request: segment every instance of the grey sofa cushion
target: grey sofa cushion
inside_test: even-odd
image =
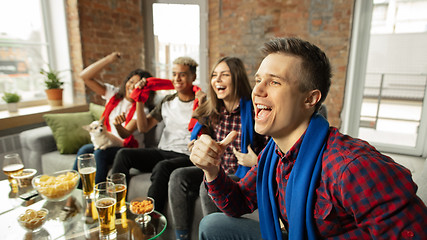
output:
[[[48,174],[67,169],[72,169],[74,162],[76,158],[76,154],[62,154],[58,152],[60,151],[53,151],[44,154],[41,156],[42,160],[42,166],[43,172],[44,174]]]
[[[51,131],[50,127],[44,126],[45,127],[40,127],[33,129],[24,131],[20,133],[20,140],[22,148],[24,166],[27,168],[32,168],[36,169],[39,174],[43,173],[42,165],[41,161],[41,157],[44,153],[49,152],[56,151],[56,144]]]

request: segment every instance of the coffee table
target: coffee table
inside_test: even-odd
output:
[[[29,201],[22,200],[18,197],[22,192],[15,194],[11,193],[11,189],[7,180],[1,180],[0,185],[0,239],[73,239],[77,240],[82,239],[98,239],[99,235],[99,229],[97,220],[92,223],[85,223],[82,203],[85,202],[83,198],[82,191],[78,189],[74,190],[70,200],[68,202],[74,206],[75,211],[68,212],[64,210],[67,200],[56,202],[46,201],[39,196]],[[116,214],[116,219],[117,239],[153,239],[157,238],[165,231],[167,224],[166,218],[160,213],[156,211],[151,213],[151,220],[148,224],[142,225],[137,224],[134,220],[137,217],[128,210],[121,214]],[[17,221],[17,217],[29,208],[37,210],[43,207],[49,210],[48,218],[42,229],[36,232],[28,232],[20,226]],[[68,213],[68,218],[64,218]]]

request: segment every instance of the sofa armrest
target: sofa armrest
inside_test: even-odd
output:
[[[19,136],[22,148],[24,166],[27,168],[33,168],[37,170],[41,175],[42,171],[41,156],[45,153],[51,152],[57,150],[56,143],[51,130],[49,126],[44,126],[33,129],[27,130],[20,133]]]

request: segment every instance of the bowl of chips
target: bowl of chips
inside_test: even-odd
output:
[[[79,182],[80,177],[77,171],[73,170],[65,170],[46,175],[40,175],[33,178],[32,183],[33,186],[38,192],[42,197],[50,201],[61,201],[69,197],[77,186]]]
[[[17,220],[22,227],[28,231],[36,231],[40,230],[45,222],[46,222],[47,216],[49,212],[46,208],[42,208],[39,210],[27,209],[25,212],[19,215]]]

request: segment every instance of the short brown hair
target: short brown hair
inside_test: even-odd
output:
[[[273,53],[281,53],[300,57],[302,61],[300,72],[301,80],[299,88],[302,91],[308,91],[316,89],[320,90],[321,94],[321,98],[316,106],[316,110],[318,110],[328,94],[331,83],[332,74],[331,71],[331,66],[329,60],[323,51],[315,45],[301,39],[293,37],[289,37],[285,38],[276,38],[266,42],[261,50],[264,55],[266,56]]]

